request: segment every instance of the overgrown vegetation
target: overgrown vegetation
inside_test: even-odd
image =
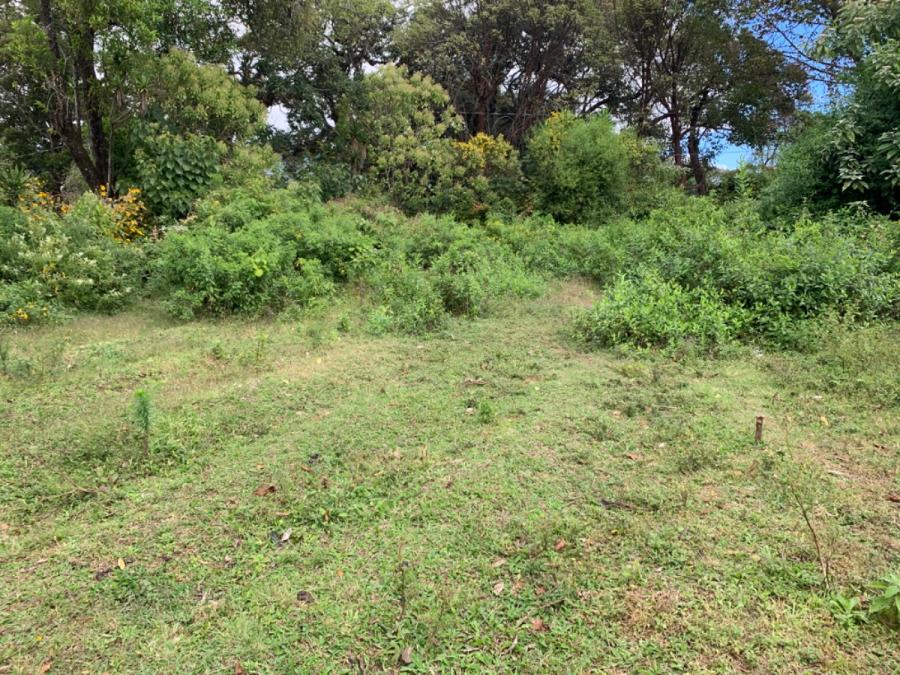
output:
[[[0,596],[0,671],[288,671],[293,670],[706,671],[893,670],[900,597],[897,553],[900,257],[900,1],[626,0],[617,3],[389,1],[41,0],[0,6],[0,402]],[[727,171],[715,165],[728,143],[752,149],[754,160]]]

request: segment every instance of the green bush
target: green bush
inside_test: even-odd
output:
[[[515,214],[519,209],[524,196],[525,184],[518,153],[503,137],[479,133],[468,140],[454,144],[456,170],[450,182],[448,210],[463,221],[483,220],[489,212]]]
[[[392,261],[381,265],[368,279],[379,305],[376,311],[376,322],[381,330],[387,328],[409,334],[422,334],[442,328],[446,324],[447,316],[442,300],[427,274],[422,270],[399,261]]]
[[[653,212],[642,221],[621,220],[610,223],[601,233],[614,255],[601,254],[601,267],[591,275],[605,282],[610,267],[625,271],[632,260],[655,270],[665,279],[688,289],[709,289],[720,295],[725,303],[747,312],[746,332],[788,346],[798,346],[815,326],[809,321],[831,312],[860,319],[895,316],[899,303],[896,244],[898,224],[855,211],[843,211],[816,218],[802,217],[785,229],[770,229],[739,204],[720,206],[707,199],[689,198]]]
[[[138,289],[144,264],[143,249],[135,245],[118,242],[112,238],[110,229],[114,219],[109,207],[92,194],[88,193],[80,198],[67,214],[61,215],[49,208],[31,206],[26,212],[0,206],[0,284],[4,285],[0,312],[6,321],[29,322],[52,316],[61,307],[107,311],[119,309],[129,301]]]
[[[410,73],[402,66],[388,65],[364,77],[341,100],[341,113],[335,129],[337,144],[353,173],[367,175],[369,188],[389,195],[395,204],[409,213],[432,210],[446,210],[447,189],[454,173],[461,170],[456,164],[450,135],[462,128],[461,120],[455,112],[447,92],[426,75]]]
[[[136,170],[136,181],[142,190],[148,206],[153,214],[167,222],[181,218],[188,214],[194,201],[210,188],[219,171],[219,163],[226,149],[212,137],[192,134],[178,135],[151,126],[141,146],[135,154]]]
[[[711,351],[731,341],[744,320],[741,312],[727,306],[715,292],[707,289],[687,289],[674,282],[665,280],[655,271],[643,270],[634,278],[622,276],[606,293],[602,300],[593,307],[577,316],[575,322],[576,333],[587,345],[605,347],[623,344],[639,348],[654,347],[670,348],[689,342],[704,351]]]
[[[165,303],[169,312],[181,318],[190,318],[197,314],[257,313],[264,310],[277,311],[290,302],[303,303],[330,293],[333,287],[320,260],[298,258],[296,250],[290,241],[279,238],[264,221],[258,221],[234,231],[211,226],[171,234],[162,242],[156,265],[156,286],[168,296]]]
[[[488,312],[491,304],[508,296],[528,297],[537,295],[541,288],[541,281],[527,271],[520,261],[504,254],[500,250],[480,249],[469,246],[466,241],[453,245],[434,261],[432,268],[435,286],[442,299],[445,308],[449,313],[473,317],[482,316]]]
[[[526,169],[538,208],[562,221],[590,224],[603,220],[622,206],[629,172],[629,158],[626,146],[609,116],[603,114],[582,120],[569,113],[555,113],[532,134],[527,146]]]

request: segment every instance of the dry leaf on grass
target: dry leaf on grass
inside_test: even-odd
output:
[[[264,484],[255,489],[253,494],[257,496],[265,496],[272,493],[276,492],[277,488],[273,485],[268,484]]]
[[[404,648],[400,655],[400,662],[404,665],[408,665],[412,663],[412,646],[408,646]]]
[[[549,626],[540,618],[535,618],[531,620],[531,626],[533,631],[540,632],[545,632],[549,630]]]
[[[557,541],[554,546],[554,549],[558,552],[562,550],[567,546],[567,542],[563,539],[562,538],[558,540]]]

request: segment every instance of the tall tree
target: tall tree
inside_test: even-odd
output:
[[[224,0],[224,4],[233,17],[233,22],[244,28],[239,39],[235,70],[243,82],[254,85],[266,106],[281,105],[286,109],[291,132],[282,150],[298,155],[325,150],[333,137],[343,97],[369,68],[387,62],[387,51],[392,32],[401,15],[390,0],[293,0]]]
[[[0,77],[0,119],[12,119],[22,114],[22,105],[32,106],[32,120],[38,128],[37,147],[63,147],[90,187],[114,186],[119,168],[117,140],[122,136],[121,127],[148,113],[149,90],[159,83],[161,59],[171,48],[184,46],[221,57],[230,53],[231,40],[226,33],[227,22],[219,12],[219,3],[202,0],[24,0],[6,15],[7,29],[0,41],[0,59],[5,77]],[[214,72],[199,73],[196,61],[171,60],[167,76],[179,75],[175,90],[182,93],[191,77],[198,77],[207,85],[222,79]],[[215,94],[194,86],[195,99]],[[169,122],[176,120],[177,106],[170,106]],[[219,99],[220,105],[233,105],[237,99]],[[259,112],[246,109],[241,112],[254,118]],[[24,86],[25,97],[11,88]],[[197,21],[188,27],[186,21]]]
[[[707,192],[704,145],[718,138],[734,143],[761,147],[775,135],[781,122],[792,114],[796,106],[806,96],[806,74],[800,66],[790,63],[778,50],[733,20],[745,6],[745,0],[599,0],[592,15],[605,22],[619,50],[623,64],[623,91],[619,112],[643,134],[661,133],[667,137],[675,164],[690,169],[698,193]]]
[[[845,0],[751,0],[746,3],[738,20],[749,30],[782,53],[787,61],[803,68],[810,81],[826,85],[830,89],[834,89],[838,83],[842,58],[837,55],[823,52],[816,46],[828,27],[837,18],[840,8],[845,4]]]
[[[446,89],[466,121],[470,133],[503,133],[514,143],[520,143],[531,126],[544,118],[553,110],[573,104],[585,93],[584,83],[592,76],[584,51],[584,17],[579,0],[423,0],[416,4],[409,24],[397,37],[397,51],[401,62],[430,75]],[[608,97],[604,86],[596,82],[589,105],[598,108]]]

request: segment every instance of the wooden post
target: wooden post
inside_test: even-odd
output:
[[[755,435],[755,442],[758,444],[762,443],[763,434],[763,430],[764,416],[756,416]]]

